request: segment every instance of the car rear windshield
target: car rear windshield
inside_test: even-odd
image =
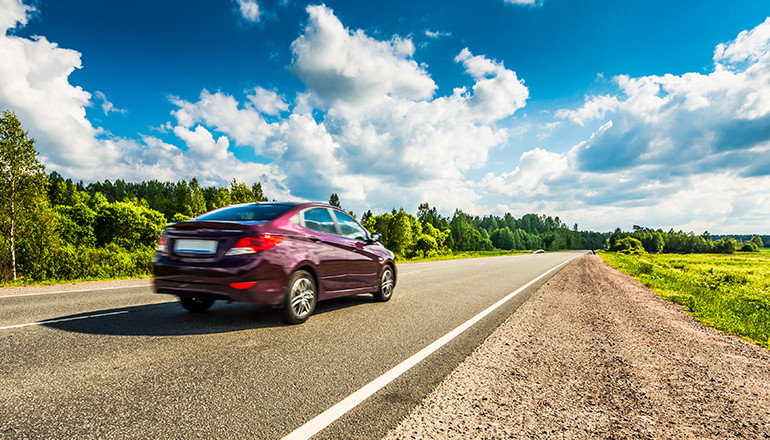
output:
[[[293,205],[283,205],[251,204],[249,205],[240,205],[228,207],[213,211],[202,215],[196,218],[196,220],[203,221],[221,220],[222,221],[268,221],[276,218],[291,208]]]

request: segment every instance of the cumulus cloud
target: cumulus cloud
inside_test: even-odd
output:
[[[16,28],[17,25],[22,26],[26,25],[30,14],[34,11],[33,7],[24,4],[20,1],[12,0],[0,0],[0,31],[4,36],[8,30]]]
[[[498,63],[481,56],[472,56],[474,55],[465,47],[455,59],[456,62],[461,62],[465,67],[467,72],[476,79],[476,83],[473,87],[473,94],[470,101],[484,121],[489,123],[508,116],[524,106],[529,96],[528,88],[517,77],[515,72],[505,69],[502,63]]]
[[[361,30],[351,31],[344,27],[330,9],[324,6],[308,6],[309,19],[303,34],[290,45],[293,55],[293,70],[312,92],[322,107],[327,109],[336,106],[365,110],[369,103],[387,96],[416,100],[429,99],[433,94],[437,86],[427,73],[411,57],[415,50],[411,40],[395,36],[389,41],[379,41],[368,36]]]
[[[164,129],[177,135],[185,149],[151,136],[143,136],[139,139],[126,139],[113,136],[103,129],[93,125],[86,116],[86,108],[98,104],[106,114],[127,111],[115,107],[100,90],[92,94],[69,82],[69,75],[81,66],[81,54],[75,50],[63,48],[41,36],[26,38],[9,35],[8,31],[17,26],[24,26],[34,9],[19,0],[0,0],[0,59],[13,61],[0,63],[0,108],[13,110],[36,141],[41,160],[49,171],[56,171],[76,179],[95,180],[118,177],[137,181],[150,179],[173,180],[195,176],[205,185],[222,184],[232,177],[247,182],[263,179],[265,190],[272,195],[289,197],[288,192],[282,183],[283,175],[272,165],[239,161],[229,150],[231,140],[258,146],[270,132],[270,126],[256,113],[246,112],[235,103],[220,94],[201,93],[201,103],[194,108],[181,105],[176,112],[180,122],[177,126],[164,123]],[[205,118],[213,119],[231,132],[227,135],[215,135],[197,122]]]
[[[270,115],[278,115],[279,113],[288,111],[289,106],[285,99],[276,92],[271,90],[268,90],[258,86],[254,88],[253,92],[247,96],[248,100],[254,105],[256,109],[265,114]]]
[[[236,0],[237,11],[242,18],[246,21],[252,23],[257,23],[260,21],[262,14],[259,4],[254,0]]]
[[[533,203],[537,200],[560,210],[595,210],[606,214],[608,218],[620,218],[619,210],[625,210],[624,218],[665,220],[657,226],[676,225],[695,227],[699,217],[723,226],[723,231],[732,230],[729,221],[737,217],[754,218],[768,213],[767,197],[752,188],[766,188],[770,181],[770,91],[770,19],[751,30],[742,32],[734,41],[717,46],[714,57],[715,63],[712,73],[634,77],[623,75],[613,78],[618,93],[587,97],[582,108],[558,110],[556,117],[581,125],[590,120],[604,122],[590,138],[562,154],[536,149],[523,154],[516,170],[487,176],[483,183],[492,191],[509,197],[522,195]]]
[[[587,99],[585,105],[577,110],[563,109],[558,110],[555,114],[556,118],[568,119],[572,122],[582,126],[589,121],[599,119],[603,119],[608,112],[611,112],[618,108],[619,103],[618,98],[614,96],[603,95],[601,96],[594,96]]]
[[[6,60],[0,64],[0,107],[13,110],[37,140],[41,155],[45,162],[56,167],[66,167],[76,170],[84,157],[97,157],[97,152],[108,160],[116,159],[117,150],[108,146],[101,147],[96,139],[99,132],[86,117],[85,107],[90,104],[91,95],[79,87],[71,85],[67,77],[76,69],[81,67],[80,52],[62,48],[40,36],[29,39],[7,34],[9,29],[26,24],[28,16],[34,9],[17,0],[1,0],[0,5],[0,59]]]
[[[267,156],[286,175],[281,182],[304,198],[324,198],[333,190],[349,201],[364,204],[369,200],[378,200],[380,209],[388,204],[415,206],[438,192],[452,191],[453,196],[446,198],[448,204],[460,201],[471,207],[480,197],[464,176],[470,170],[487,164],[489,149],[503,146],[508,138],[508,131],[494,124],[510,116],[525,104],[529,92],[514,73],[498,62],[463,50],[455,60],[476,83],[470,89],[458,88],[451,95],[434,97],[436,86],[429,74],[412,59],[414,48],[411,40],[396,36],[385,40],[374,39],[362,31],[347,29],[329,8],[311,5],[307,9],[309,18],[304,31],[292,44],[293,60],[290,68],[306,85],[306,91],[298,95],[290,105],[275,92],[256,87],[242,106],[230,95],[203,91],[197,103],[175,99],[177,124],[189,131],[196,123],[226,135],[240,144],[253,146],[258,154]],[[269,123],[263,115],[274,116]]]

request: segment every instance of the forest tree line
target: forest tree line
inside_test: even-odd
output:
[[[22,279],[32,281],[117,278],[150,275],[157,237],[168,223],[179,222],[230,204],[268,201],[259,181],[250,186],[232,179],[227,186],[201,186],[196,178],[171,182],[153,180],[136,183],[121,180],[86,183],[62,176],[56,172],[46,173],[31,139],[12,112],[4,111],[0,120],[0,281]],[[733,252],[740,249],[753,250],[764,245],[759,237],[753,237],[744,244],[728,237],[713,241],[707,233],[697,236],[692,233],[655,231],[638,227],[628,234],[617,230],[613,233],[580,231],[577,224],[570,227],[557,217],[527,214],[518,219],[508,213],[503,216],[475,216],[457,209],[451,217],[445,217],[427,203],[422,203],[415,216],[401,209],[378,214],[367,211],[359,219],[366,228],[381,235],[381,241],[401,259],[421,258],[448,255],[456,252],[530,250],[600,249],[609,246],[610,250],[626,251],[632,248],[649,252]],[[329,203],[341,207],[338,194],[331,194]]]

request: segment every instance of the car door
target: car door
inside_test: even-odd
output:
[[[342,239],[338,234],[336,223],[331,210],[325,207],[315,207],[303,211],[302,216],[303,226],[310,231],[309,238],[309,250],[317,264],[316,271],[325,297],[341,295],[341,291],[352,289],[349,275],[350,269],[348,263],[348,252]]]
[[[370,241],[368,232],[355,220],[345,213],[337,210],[332,210],[336,220],[341,240],[341,244],[347,252],[347,257],[349,272],[350,283],[351,288],[371,288],[376,285],[381,267],[380,256],[370,250],[374,243]]]

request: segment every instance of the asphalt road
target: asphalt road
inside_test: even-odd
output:
[[[393,298],[388,303],[376,303],[367,295],[322,302],[305,325],[283,326],[274,310],[263,306],[217,302],[207,314],[186,313],[171,296],[157,295],[148,287],[20,296],[0,297],[0,438],[238,438],[281,439],[537,276],[577,255],[568,252],[398,265],[399,279]],[[313,438],[378,439],[404,416],[554,272],[550,273],[327,426]]]

